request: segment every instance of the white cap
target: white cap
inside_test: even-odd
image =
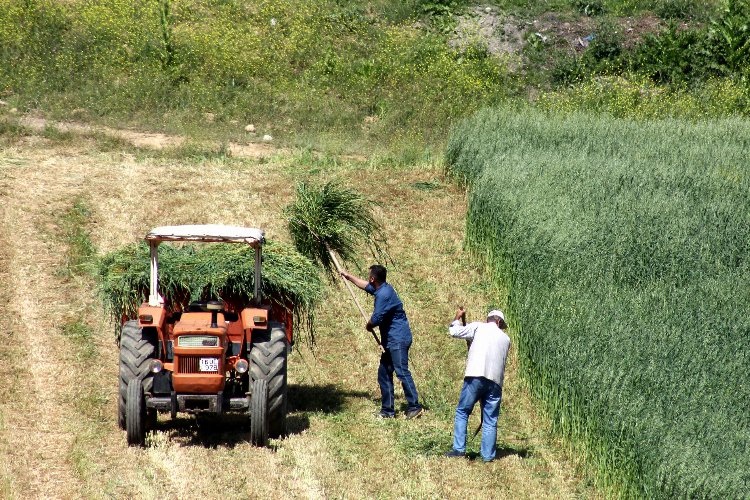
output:
[[[488,319],[490,317],[500,317],[504,322],[505,320],[505,318],[503,312],[500,310],[491,310],[487,315]]]

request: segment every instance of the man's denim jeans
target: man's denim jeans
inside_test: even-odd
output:
[[[483,377],[465,377],[455,414],[453,450],[464,453],[466,448],[466,439],[468,419],[476,402],[479,401],[483,417],[481,447],[480,452],[483,460],[488,461],[495,459],[496,449],[496,428],[502,396],[502,389],[500,385]]]
[[[401,382],[406,399],[408,403],[408,410],[417,409],[421,407],[418,401],[418,395],[416,387],[408,367],[408,353],[411,343],[403,343],[388,347],[381,356],[378,372],[378,381],[381,391],[382,403],[381,412],[390,415],[394,415],[394,390],[393,375],[394,371]]]

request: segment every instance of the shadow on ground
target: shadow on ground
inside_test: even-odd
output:
[[[237,445],[250,441],[249,427],[250,417],[246,414],[234,413],[221,416],[188,416],[182,413],[174,420],[161,416],[155,430],[167,433],[170,440],[184,446],[202,446],[208,448],[233,448]],[[288,403],[287,430],[289,435],[299,434],[310,427],[310,414],[331,414],[342,411],[348,398],[369,398],[370,394],[363,391],[349,391],[341,389],[332,384],[322,385],[289,385],[288,390]]]
[[[503,445],[499,445],[496,450],[495,460],[499,460],[514,455],[520,458],[528,458],[533,454],[532,449],[524,446]],[[481,456],[475,452],[467,453],[467,458],[470,460],[477,460],[481,461]]]

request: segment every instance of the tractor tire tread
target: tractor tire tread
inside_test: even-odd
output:
[[[130,381],[140,376],[143,380],[143,388],[145,392],[150,392],[152,385],[152,378],[147,376],[149,368],[149,363],[156,355],[156,339],[150,339],[145,337],[136,320],[130,320],[123,325],[120,343],[119,385],[118,406],[118,425],[125,431],[125,417],[127,398],[127,388]]]
[[[250,382],[263,378],[267,381],[268,393],[268,409],[271,434],[274,438],[286,434],[287,380],[287,367],[288,339],[283,325],[275,322],[269,322],[269,329],[265,332],[254,332],[252,347],[249,357],[250,363]]]
[[[137,379],[134,379],[129,382],[127,389],[126,424],[126,429],[127,441],[129,445],[143,446],[145,442],[146,426],[146,411],[142,385],[138,383]]]

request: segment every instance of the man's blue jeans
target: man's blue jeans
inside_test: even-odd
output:
[[[418,395],[416,387],[408,367],[408,352],[412,342],[400,343],[387,347],[381,357],[378,372],[378,382],[380,386],[382,401],[381,412],[388,415],[395,415],[394,402],[394,390],[393,375],[394,371],[401,382],[406,399],[408,403],[408,410],[413,410],[421,407],[418,401]]]
[[[496,447],[497,422],[502,395],[502,387],[496,383],[483,377],[465,377],[455,414],[453,450],[465,453],[466,445],[466,438],[468,419],[476,402],[479,401],[483,417],[481,446],[480,453],[484,461],[489,461],[495,459]]]

